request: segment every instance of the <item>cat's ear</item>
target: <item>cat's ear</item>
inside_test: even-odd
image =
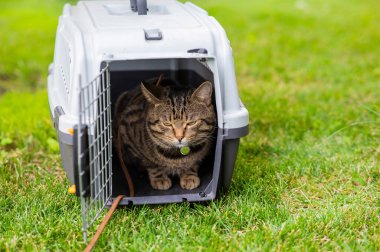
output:
[[[212,86],[211,82],[207,81],[203,83],[192,93],[191,99],[193,99],[206,104],[206,105],[210,105],[212,100]]]
[[[147,100],[149,102],[154,105],[158,105],[162,103],[162,101],[155,96],[158,96],[158,91],[156,87],[152,85],[148,85],[143,83],[141,83],[141,89],[142,93]],[[145,86],[146,85],[148,86]]]

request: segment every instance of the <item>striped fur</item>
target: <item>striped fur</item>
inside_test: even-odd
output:
[[[171,176],[176,175],[180,176],[180,187],[190,190],[200,186],[200,181],[198,174],[198,169],[201,162],[208,153],[213,143],[213,135],[216,125],[216,117],[212,101],[212,84],[206,81],[196,89],[182,88],[171,85],[156,86],[151,83],[142,84],[133,90],[123,93],[118,99],[115,105],[115,115],[114,119],[116,130],[120,132],[122,141],[124,145],[125,160],[147,170],[152,188],[160,190],[168,190],[172,185]],[[190,147],[190,152],[187,156],[180,154],[180,148],[185,146]]]

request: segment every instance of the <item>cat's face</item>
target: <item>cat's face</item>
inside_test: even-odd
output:
[[[212,84],[209,82],[203,82],[195,91],[186,89],[180,90],[175,90],[168,87],[151,87],[149,91],[143,84],[142,91],[150,105],[147,118],[147,125],[148,131],[154,142],[164,148],[180,148],[186,146],[192,146],[199,145],[211,140],[215,129],[216,117],[212,103]]]

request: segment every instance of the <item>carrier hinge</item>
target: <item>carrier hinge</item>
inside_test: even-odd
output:
[[[65,114],[65,113],[62,107],[60,106],[56,106],[54,110],[54,114],[53,121],[55,129],[58,130],[59,126],[59,117]]]

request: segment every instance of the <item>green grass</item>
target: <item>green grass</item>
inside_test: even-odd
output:
[[[52,62],[55,36],[55,32],[58,22],[58,17],[63,9],[64,0],[56,0],[52,1],[48,0],[24,0],[18,1],[2,0],[0,3],[0,25],[1,29],[0,36],[0,79],[1,83],[0,88],[0,94],[6,90],[18,90],[23,89],[34,90],[45,86],[46,76],[48,64]]]
[[[262,250],[272,251],[325,250],[380,251],[380,149],[379,145],[380,129],[380,32],[379,0],[341,0],[319,1],[296,0],[240,1],[215,0],[205,1],[193,1],[206,9],[222,23],[228,33],[234,52],[240,95],[250,113],[251,134],[242,140],[230,191],[218,200],[207,205],[178,204],[124,208],[117,211],[96,246],[97,251],[143,250],[186,251],[201,250],[211,251]],[[46,92],[44,88],[48,63],[52,61],[55,29],[63,1],[5,0],[0,3],[0,93],[5,93],[0,96],[0,250],[18,251],[23,250],[82,250],[84,246],[81,231],[80,201],[66,193],[69,184],[62,169],[54,130],[50,121]]]

